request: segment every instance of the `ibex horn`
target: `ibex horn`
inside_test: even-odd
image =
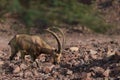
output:
[[[64,48],[65,42],[65,36],[63,32],[60,28],[54,26],[50,29],[55,29],[59,31],[63,37],[62,48]]]
[[[62,46],[60,42],[60,40],[56,34],[48,28],[48,29],[45,30],[47,31],[53,35],[57,41],[58,46],[58,50],[57,51],[59,55],[61,52]]]

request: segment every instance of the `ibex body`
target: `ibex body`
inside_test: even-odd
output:
[[[50,54],[53,58],[54,59],[54,63],[59,63],[60,61],[61,53],[61,49],[62,47],[59,39],[56,34],[48,29],[46,30],[51,33],[55,38],[57,41],[58,45],[58,49],[56,49],[47,44],[40,36],[33,35],[21,34],[16,35],[10,40],[9,44],[11,48],[11,53],[10,60],[12,60],[18,52],[19,50],[21,53],[21,54],[22,60],[26,54],[29,54],[34,62],[36,58],[42,53],[46,54]]]

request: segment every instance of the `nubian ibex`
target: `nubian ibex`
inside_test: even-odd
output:
[[[21,58],[24,59],[25,55],[29,54],[31,57],[32,61],[36,61],[35,60],[41,53],[48,54],[52,56],[54,61],[53,63],[55,64],[59,64],[60,63],[60,59],[62,54],[62,43],[61,43],[59,38],[58,37],[54,32],[50,30],[50,28],[46,29],[46,31],[52,34],[56,40],[58,45],[58,48],[54,48],[49,45],[39,36],[35,35],[19,34],[15,35],[9,42],[8,45],[10,45],[11,49],[11,56],[9,58],[10,61],[13,60],[13,59],[17,54],[20,50],[21,56]]]

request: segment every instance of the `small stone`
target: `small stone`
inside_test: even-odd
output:
[[[104,73],[105,70],[101,67],[96,66],[94,67],[93,67],[89,70],[93,70],[93,72],[98,73],[102,73],[100,74]]]
[[[37,70],[35,69],[32,70],[34,75],[37,76],[39,76],[39,74]]]
[[[23,71],[22,73],[21,71],[19,74],[20,77],[23,77],[24,75]]]
[[[42,67],[41,67],[43,71],[43,72],[47,74],[51,72],[54,66],[55,65],[48,63],[44,63],[46,64],[42,65]]]
[[[69,49],[71,50],[69,51],[76,52],[80,49],[77,47],[70,47]]]
[[[120,56],[120,52],[118,51],[117,51],[114,53],[118,56]]]
[[[25,59],[28,63],[29,61],[30,63],[31,59],[30,55],[25,55]]]
[[[90,57],[93,59],[97,59],[98,57],[98,55],[91,54]]]
[[[111,56],[115,55],[116,50],[108,49],[107,56],[107,57],[111,57]]]
[[[60,75],[59,74],[59,73],[55,71],[53,74],[52,72],[52,76],[55,78]]]
[[[86,80],[92,80],[91,77],[92,73],[91,75],[91,72],[87,73],[87,75]]]
[[[67,73],[68,75],[72,75],[73,71],[69,70],[67,70]]]
[[[27,68],[27,65],[23,63],[20,65],[20,67],[23,71],[24,70]]]
[[[93,80],[91,77],[91,73],[89,72],[90,73],[82,72],[81,76],[82,80]]]
[[[110,69],[109,69],[105,70],[106,71],[102,74],[106,77],[109,77],[110,71]]]
[[[35,67],[39,67],[39,63],[36,61],[32,63],[32,66]]]
[[[57,80],[53,78],[55,77],[49,77],[45,79],[48,80]]]
[[[46,58],[46,55],[45,54],[41,54],[39,57],[39,61],[44,62]]]
[[[21,69],[20,68],[19,66],[16,66],[13,71],[13,73],[19,73]]]
[[[4,63],[4,61],[0,61],[0,65],[3,65]]]
[[[90,54],[96,54],[97,52],[97,51],[90,49]]]
[[[4,52],[0,50],[0,57],[4,57]]]
[[[82,80],[83,79],[87,78],[87,73],[86,72],[82,72],[81,75]]]
[[[25,71],[24,76],[25,78],[29,77],[33,77],[33,73],[30,71]]]
[[[84,59],[86,62],[90,59],[89,56],[90,55],[84,55]]]

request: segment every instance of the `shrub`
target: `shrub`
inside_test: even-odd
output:
[[[4,3],[5,5],[0,5],[1,6],[5,6],[6,4],[6,1],[8,1],[7,3],[10,4],[5,7],[8,11],[13,13],[17,13],[22,20],[23,21],[24,21],[26,25],[30,27],[35,26],[35,22],[36,20],[41,21],[43,21],[43,25],[45,23],[48,23],[45,25],[58,25],[62,23],[71,24],[77,24],[84,25],[89,28],[97,32],[105,32],[109,27],[109,25],[105,23],[101,17],[98,16],[100,15],[95,9],[94,11],[94,6],[90,5],[83,4],[78,0],[26,0],[14,0],[10,1],[6,0],[1,0],[3,4]],[[42,26],[42,24],[41,24],[37,26]]]

